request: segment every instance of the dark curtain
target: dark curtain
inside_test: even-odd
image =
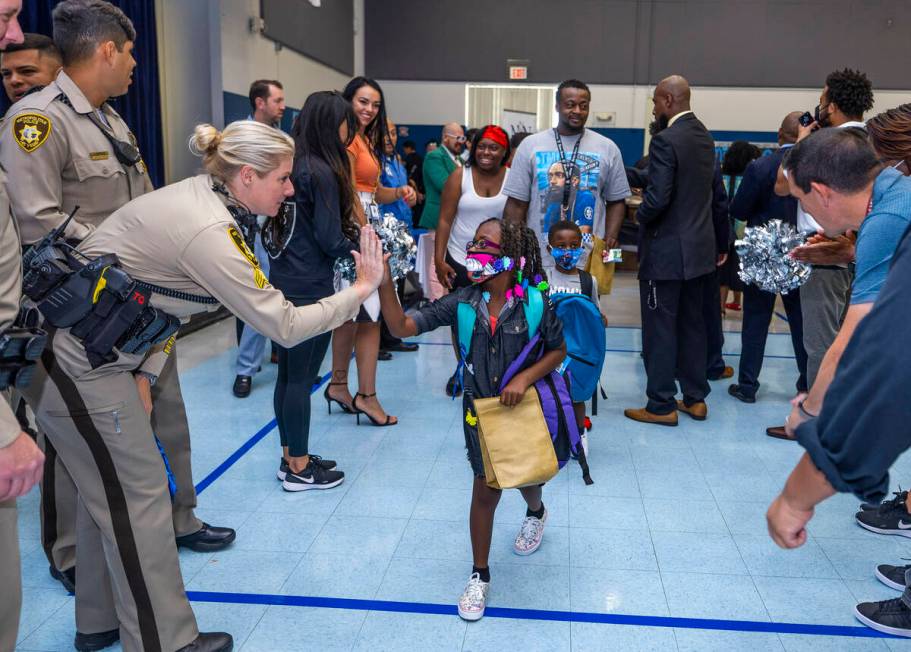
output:
[[[138,139],[141,152],[155,187],[162,186],[164,178],[164,159],[161,132],[162,127],[155,11],[153,0],[109,0],[115,5],[122,9],[134,24],[137,34],[134,52],[137,65],[133,73],[133,82],[127,95],[111,100],[111,104],[121,115]],[[25,0],[20,18],[23,30],[27,32],[35,32],[52,36],[51,10],[60,0]],[[8,105],[4,95],[4,112]]]

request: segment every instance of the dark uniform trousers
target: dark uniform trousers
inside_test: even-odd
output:
[[[760,385],[759,377],[763,362],[769,326],[774,314],[774,309],[777,295],[760,289],[754,285],[748,284],[744,287],[743,325],[742,330],[742,351],[739,369],[738,383],[744,394],[754,397]],[[801,306],[800,291],[798,289],[781,296],[788,321],[791,339],[799,374],[796,388],[798,392],[807,391],[807,356],[803,340],[803,319]]]
[[[124,650],[171,651],[190,644],[199,634],[185,591],[178,560],[171,504],[164,465],[154,440],[150,420],[141,403],[132,373],[142,363],[142,356],[121,355],[115,362],[91,370],[82,345],[65,331],[51,332],[48,347],[25,395],[36,414],[36,420],[75,484],[78,495],[76,510],[77,566],[76,623],[78,632],[94,633],[119,627]]]
[[[643,354],[647,377],[647,410],[655,414],[668,414],[676,409],[677,384],[675,378],[679,380],[684,401],[687,405],[704,400],[711,390],[706,377],[707,341],[704,313],[705,286],[711,283],[711,274],[687,280],[640,280],[640,297],[642,321]]]
[[[151,426],[166,452],[178,489],[173,499],[172,508],[173,524],[176,535],[181,536],[198,531],[203,523],[193,514],[197,501],[192,475],[189,429],[177,371],[177,346],[175,345],[152,391],[153,407]],[[41,509],[42,543],[50,564],[59,570],[67,570],[76,565],[76,526],[77,502],[75,485],[52,444],[39,428],[38,442],[45,454],[45,466],[42,480]],[[99,624],[81,633],[108,631]]]

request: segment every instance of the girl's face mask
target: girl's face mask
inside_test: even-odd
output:
[[[558,268],[566,270],[570,270],[576,267],[584,251],[582,247],[574,248],[567,248],[551,247],[551,253]]]
[[[474,283],[481,283],[498,274],[513,269],[513,260],[507,256],[498,256],[493,254],[478,252],[468,252],[466,259],[466,267],[469,279]]]

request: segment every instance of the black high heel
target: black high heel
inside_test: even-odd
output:
[[[360,415],[363,414],[371,421],[374,426],[383,427],[397,425],[398,423],[397,419],[393,422],[393,417],[387,414],[384,422],[379,421],[366,412],[358,408],[356,403],[358,397],[367,398],[376,397],[376,392],[369,394],[364,394],[360,392],[357,392],[352,401],[352,406],[355,412],[358,426],[360,423]]]
[[[329,387],[337,385],[340,386],[347,386],[347,382],[329,382],[326,387],[323,394],[327,404],[328,413],[331,414],[331,406],[332,402],[336,402],[345,414],[353,414],[357,411],[353,406],[349,406],[337,399],[333,398],[329,395]]]

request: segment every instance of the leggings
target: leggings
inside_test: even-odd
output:
[[[331,333],[327,332],[307,340],[289,349],[278,347],[278,375],[274,393],[274,408],[282,446],[287,446],[290,457],[301,457],[309,454],[308,446],[311,410],[311,392],[314,380],[317,376],[331,340]]]

